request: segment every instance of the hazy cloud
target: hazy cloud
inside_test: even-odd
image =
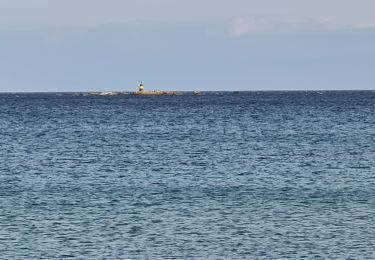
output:
[[[237,17],[230,23],[229,34],[233,37],[238,37],[257,34],[286,33],[311,32],[316,31],[325,31],[353,29],[358,29],[375,28],[375,24],[370,23],[368,24],[355,23],[349,24],[333,22],[328,20],[320,19],[297,18],[285,17]]]
[[[134,1],[124,0],[0,0],[0,28],[4,29],[15,28],[40,28],[64,26],[96,26],[116,22],[120,23],[132,21],[151,21],[219,23],[232,19],[236,20],[233,32],[240,35],[247,32],[272,31],[279,18],[274,17],[285,17],[292,19],[299,16],[301,21],[287,21],[283,18],[280,26],[275,30],[281,30],[285,27],[294,27],[296,22],[299,28],[303,25],[310,26],[310,19],[317,21],[326,20],[336,24],[375,24],[375,17],[373,13],[375,6],[375,1],[371,0],[316,0],[312,1],[302,0],[209,0],[202,1],[198,0],[138,0]],[[245,17],[266,17],[269,21],[263,19],[252,21]],[[308,24],[303,24],[306,19]]]

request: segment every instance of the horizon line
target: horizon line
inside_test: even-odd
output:
[[[177,90],[174,92],[197,92],[195,91],[202,92],[318,92],[336,92],[351,91],[349,92],[358,91],[375,91],[375,89],[266,89],[260,90],[254,89],[252,90]],[[36,94],[41,93],[39,94],[57,93],[64,94],[64,93],[68,94],[73,93],[87,93],[108,92],[123,93],[132,92],[136,92],[138,91],[120,90],[122,91],[115,90],[111,91],[105,90],[92,90],[84,91],[81,90],[77,91],[0,91],[0,94],[30,94],[34,93]]]

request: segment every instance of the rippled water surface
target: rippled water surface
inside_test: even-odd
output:
[[[375,259],[375,92],[359,92],[244,92],[237,95],[230,93],[207,93],[202,96],[166,96],[78,97],[67,94],[0,94],[0,259],[315,259]]]

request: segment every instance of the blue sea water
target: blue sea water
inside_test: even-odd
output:
[[[375,259],[375,91],[325,91],[321,92],[242,92],[237,95],[223,92],[211,92],[201,96],[150,96],[82,97],[66,94],[0,94],[0,259]]]

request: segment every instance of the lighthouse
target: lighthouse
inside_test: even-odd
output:
[[[139,92],[143,92],[144,90],[144,84],[143,86],[142,81],[139,86]]]

